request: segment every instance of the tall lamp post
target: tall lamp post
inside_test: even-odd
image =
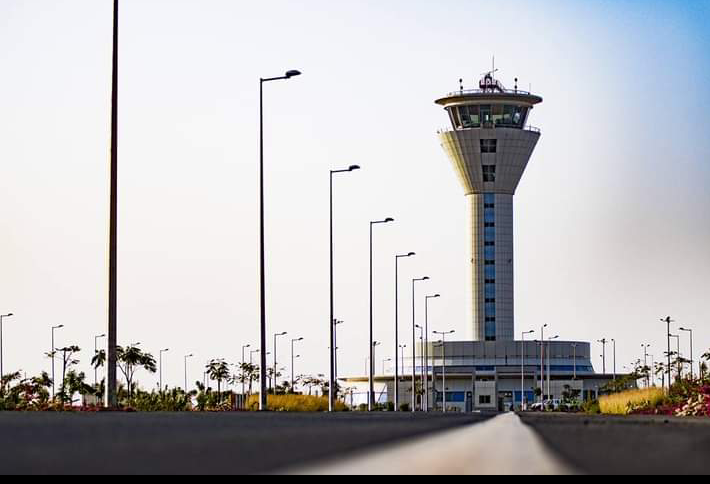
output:
[[[425,327],[424,350],[425,371],[424,372],[424,406],[425,412],[429,412],[429,361],[430,363],[429,354],[429,342],[428,319],[428,305],[430,299],[436,299],[441,297],[440,293],[435,295],[425,296]]]
[[[266,284],[265,271],[266,267],[265,258],[265,234],[264,183],[264,111],[263,92],[265,83],[274,81],[285,80],[301,75],[301,72],[294,70],[289,70],[284,76],[260,79],[260,322],[261,368],[264,370],[267,366],[266,356],[267,350],[266,303]],[[260,374],[260,384],[261,388],[259,405],[260,411],[266,411],[268,406],[267,389],[267,376],[265,371],[261,371]]]
[[[250,348],[252,346],[249,344],[242,346],[242,361],[241,359],[242,366],[239,371],[243,374],[239,377],[242,379],[242,395],[245,395],[246,393],[244,374],[244,366],[246,365],[245,354],[245,350]]]
[[[541,328],[541,332],[540,347],[541,348],[540,355],[540,383],[541,403],[544,403],[544,359],[545,349],[544,340],[545,342],[544,335],[544,331],[548,326],[548,324],[544,324]]]
[[[690,360],[691,374],[691,378],[694,378],[694,362],[693,341],[693,329],[679,328],[679,330],[684,332],[688,332],[690,336]]]
[[[422,401],[421,410],[424,411],[425,400],[424,393],[425,392],[424,387],[424,355],[425,353],[423,348],[425,339],[424,334],[424,329],[421,325],[416,325],[416,329],[419,329],[420,333],[419,339],[420,341],[420,349],[421,347],[420,356],[420,380],[422,388]]]
[[[412,407],[411,411],[416,413],[416,296],[415,289],[416,283],[430,280],[431,279],[427,276],[420,278],[412,279]]]
[[[369,360],[369,369],[371,377],[372,384],[370,388],[370,395],[369,399],[372,405],[370,411],[373,411],[376,403],[375,397],[374,386],[374,376],[376,361],[376,348],[382,344],[378,341],[374,341],[372,345],[371,356]]]
[[[549,338],[548,337],[547,354],[547,361],[548,365],[547,372],[547,387],[548,399],[552,400],[551,389],[551,342],[559,338],[559,335]]]
[[[189,393],[188,386],[188,380],[187,361],[188,359],[194,357],[193,353],[188,355],[184,356],[184,383],[185,387],[184,390],[186,394]]]
[[[603,352],[602,356],[603,362],[603,374],[606,375],[606,345],[608,341],[604,338],[600,340],[597,341],[602,344],[603,348]]]
[[[405,364],[404,360],[405,352],[407,345],[399,345],[401,365],[402,370],[404,373]]]
[[[329,405],[329,412],[333,412],[335,408],[335,403],[337,396],[335,391],[332,390],[336,388],[337,358],[337,347],[335,334],[336,330],[335,325],[336,325],[334,311],[334,237],[333,228],[334,224],[333,209],[333,179],[335,174],[348,173],[360,169],[358,165],[353,165],[345,170],[331,170],[330,173],[330,317],[329,321],[330,345],[330,380]]]
[[[611,339],[611,341],[613,345],[613,379],[615,382],[617,378],[616,363],[616,341],[615,339]]]
[[[4,375],[3,348],[3,319],[12,317],[14,313],[8,313],[10,314],[0,315],[0,381]]]
[[[667,359],[668,367],[667,365],[668,386],[669,392],[672,385],[671,362],[671,353],[670,340],[671,336],[670,325],[675,322],[669,315],[666,319],[661,319],[661,322],[667,323]]]
[[[106,337],[108,335],[104,334],[101,334],[103,335],[99,335],[95,336],[95,356],[97,356],[99,352],[98,347],[98,340]],[[95,366],[94,370],[95,376],[95,387],[99,386],[98,385],[98,366]]]
[[[647,363],[648,355],[648,348],[652,345],[648,344],[643,344],[641,345],[644,350],[644,372],[646,372],[646,368],[648,368],[648,361]],[[646,385],[647,389],[650,385],[649,384],[649,377],[647,373],[646,380]]]
[[[168,349],[164,349],[160,351],[159,360],[159,384],[160,392],[164,391],[163,390],[163,374],[162,369],[163,353],[169,352],[170,351],[169,347]]]
[[[374,338],[374,323],[373,294],[373,230],[375,225],[387,224],[394,222],[394,218],[385,218],[387,219],[376,221],[370,221],[370,279],[369,283],[370,289],[370,295],[369,299],[370,309],[369,336],[369,354],[370,358],[369,385],[370,396],[368,404],[368,411],[373,411],[374,407],[374,354],[373,356],[374,348],[373,344]]]
[[[277,338],[282,337],[288,335],[287,331],[282,333],[274,334],[273,360],[274,365],[273,368],[273,386],[274,394],[276,393],[277,381],[277,371],[278,373],[277,364]]]
[[[384,359],[383,362],[382,373],[384,377],[386,374],[386,364],[393,361],[392,357],[387,359]]]
[[[399,345],[398,320],[399,310],[399,300],[398,295],[399,291],[398,274],[398,268],[399,260],[403,258],[410,258],[416,255],[414,252],[409,252],[408,254],[395,256],[395,359],[395,377],[394,394],[395,412],[400,412],[399,405],[400,400],[399,395],[399,386],[400,381],[399,374],[399,350],[403,349],[401,345]],[[404,372],[404,356],[402,352],[402,372]]]
[[[456,330],[452,330],[447,332],[441,332],[433,331],[433,334],[441,335],[442,339],[441,343],[442,353],[442,384],[443,398],[442,403],[443,413],[447,413],[446,404],[446,348],[445,350],[446,336],[449,335],[454,334]]]
[[[299,338],[291,340],[291,387],[292,393],[295,393],[294,386],[295,376],[295,370],[294,372],[295,364],[295,360],[296,356],[294,354],[294,346],[296,342],[300,342],[304,340],[304,337]],[[331,387],[331,389],[333,388],[335,387]]]
[[[334,324],[334,339],[333,337],[334,342],[333,346],[334,362],[334,379],[337,384],[338,378],[338,352],[339,348],[337,342],[337,337],[338,327],[346,322],[342,321],[338,321],[336,320]]]
[[[114,0],[113,19],[113,47],[112,58],[111,137],[109,227],[109,246],[108,317],[107,373],[106,398],[106,406],[110,408],[117,408],[117,340],[117,295],[118,283],[117,279],[118,269],[118,252],[117,248],[118,240],[118,99],[119,88],[118,81],[119,57],[119,0]]]
[[[677,358],[678,366],[677,364],[678,375],[678,379],[682,379],[682,368],[680,346],[680,335],[675,335],[671,334],[669,338],[675,338],[677,343]]]
[[[525,339],[526,335],[533,334],[536,332],[533,330],[522,333],[521,350],[521,410],[524,411],[526,410],[526,402],[524,385],[525,375],[525,370],[524,372],[525,364]]]
[[[50,353],[52,360],[52,395],[53,401],[56,395],[55,382],[55,349],[56,351],[55,344],[55,332],[56,330],[64,328],[64,325],[60,325],[52,327],[52,348]]]

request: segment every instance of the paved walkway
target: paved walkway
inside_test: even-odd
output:
[[[482,423],[415,440],[411,443],[379,448],[349,459],[329,462],[317,467],[301,469],[295,472],[302,474],[335,475],[493,475],[499,474],[514,475],[571,475],[575,473],[573,469],[558,459],[546,446],[533,430],[522,422],[515,413],[507,413]]]

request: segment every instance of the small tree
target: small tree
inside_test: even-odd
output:
[[[135,373],[141,368],[153,374],[157,372],[156,360],[151,354],[145,353],[137,347],[133,346],[125,348],[117,346],[117,358],[118,366],[126,379],[129,405],[132,401]]]
[[[56,350],[56,352],[60,353],[62,357],[62,383],[60,387],[59,397],[62,404],[71,403],[73,394],[68,387],[66,383],[67,373],[70,372],[72,367],[79,364],[80,361],[74,357],[82,350],[77,346],[70,346]]]

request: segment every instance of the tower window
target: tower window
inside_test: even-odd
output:
[[[486,304],[495,303],[496,301],[497,300],[493,298],[489,298],[485,300]]]
[[[495,223],[493,222],[488,222],[486,223],[485,224],[485,228],[493,228],[495,227]]]
[[[484,243],[486,247],[491,247],[495,246],[495,242],[489,241]]]
[[[479,142],[481,142],[481,153],[495,154],[497,151],[497,139],[483,139]]]
[[[482,166],[483,174],[483,181],[486,182],[495,182],[496,180],[496,166],[494,165],[484,165]]]
[[[486,266],[491,266],[495,265],[495,261],[491,260],[486,260],[485,263]]]

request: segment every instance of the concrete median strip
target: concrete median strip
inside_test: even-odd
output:
[[[513,413],[508,413],[482,423],[418,439],[413,442],[379,448],[366,453],[339,461],[331,461],[319,466],[297,470],[295,474],[308,475],[500,475],[571,475],[576,473],[547,449],[538,436]]]

